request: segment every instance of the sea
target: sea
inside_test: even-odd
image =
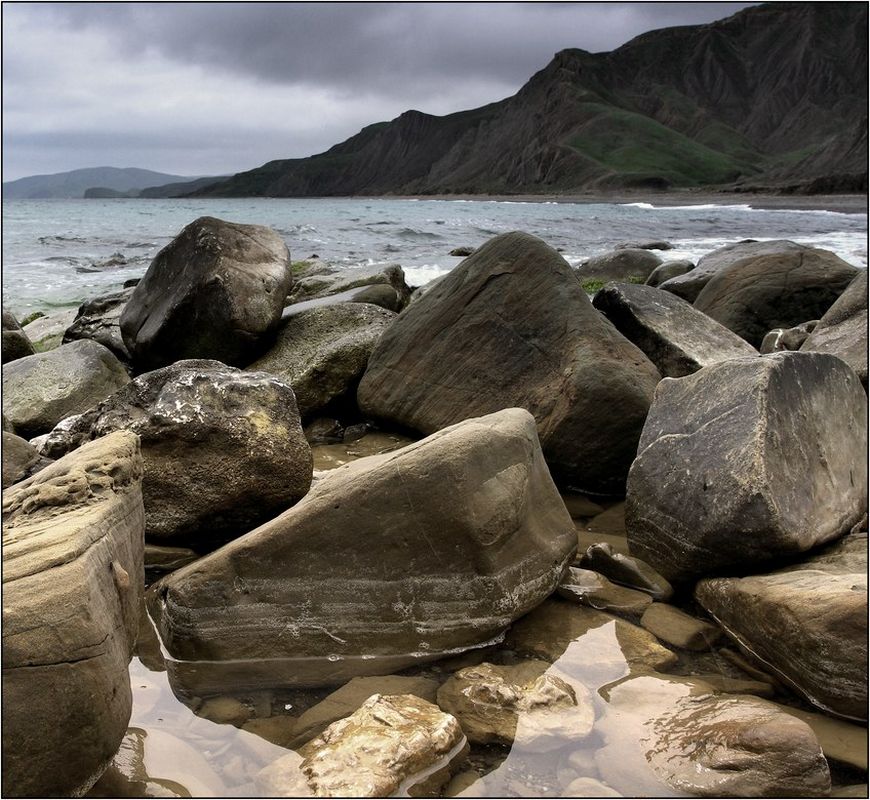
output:
[[[305,260],[315,255],[339,267],[402,265],[409,285],[420,286],[452,269],[463,259],[448,254],[456,247],[478,247],[496,234],[519,229],[537,236],[559,251],[572,266],[623,243],[666,239],[674,248],[660,254],[667,259],[697,259],[716,248],[744,239],[788,239],[831,250],[855,266],[867,267],[868,214],[815,210],[757,209],[748,204],[659,205],[646,202],[584,203],[500,200],[363,198],[293,199],[258,198],[252,199],[214,199],[4,200],[2,207],[2,305],[20,318],[31,313],[78,305],[87,299],[120,289],[126,280],[142,276],[156,253],[194,219],[206,215],[237,222],[269,225],[285,239],[293,260]]]

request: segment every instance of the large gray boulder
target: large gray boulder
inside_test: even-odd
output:
[[[120,329],[125,344],[138,369],[155,369],[183,359],[217,359],[231,365],[241,366],[255,356],[262,340],[278,323],[292,280],[289,252],[282,238],[268,227],[228,222],[210,217],[201,217],[187,226],[154,258],[145,275],[135,288],[120,317]]]
[[[682,377],[712,364],[732,358],[756,355],[757,351],[743,339],[673,294],[648,286],[618,283],[610,283],[597,292],[593,299],[593,305],[606,316],[620,332],[643,351],[664,377]]]
[[[367,303],[342,303],[307,310],[289,317],[282,322],[275,344],[265,355],[251,364],[248,369],[272,373],[292,386],[301,416],[306,418],[338,398],[348,395],[355,401],[356,387],[365,370],[371,353],[379,338],[396,317],[395,313]]]
[[[694,307],[716,320],[745,339],[758,348],[767,332],[776,328],[788,328],[808,320],[819,319],[839,297],[858,273],[858,269],[829,251],[806,247],[800,249],[760,256],[735,262],[719,270],[706,284],[694,301]]]
[[[630,549],[670,580],[683,581],[727,569],[745,573],[764,560],[796,554],[843,535],[862,517],[867,507],[867,399],[857,375],[840,359],[822,354],[783,352],[766,356],[726,361],[679,379],[666,379],[659,385],[627,483],[626,526]]]
[[[120,432],[91,443],[3,493],[3,687],[2,788],[4,796],[46,797],[79,796],[89,789],[114,756],[128,726],[132,701],[128,666],[136,638],[143,586],[143,507],[141,491],[142,464],[136,435]]]
[[[577,273],[581,280],[628,281],[632,279],[642,283],[648,279],[651,274],[662,262],[661,258],[647,249],[633,248],[621,248],[589,259],[579,265]]]
[[[154,543],[212,548],[247,531],[293,504],[307,492],[312,478],[312,456],[301,427],[292,389],[273,376],[258,372],[243,372],[214,361],[190,360],[141,375],[107,400],[55,429],[42,446],[42,453],[56,458],[87,441],[117,430],[128,430],[140,435],[145,468],[143,491],[145,500],[147,537]]]
[[[861,720],[867,720],[868,699],[867,662],[868,657],[867,532],[851,535],[818,554],[792,566],[771,573],[741,578],[718,578],[699,581],[694,595],[736,641],[786,680],[810,701],[826,712]]]
[[[487,642],[552,592],[576,548],[576,533],[543,460],[532,417],[522,409],[509,409],[490,416],[468,420],[392,453],[361,459],[325,473],[301,502],[280,516],[213,553],[159,581],[149,598],[149,607],[170,655],[181,660],[173,680],[183,688],[185,661],[209,660],[209,670],[223,662],[241,684],[251,685],[263,678],[291,685],[333,685],[356,675],[379,674]],[[257,676],[266,658],[267,674]]]
[[[803,352],[824,352],[840,357],[857,373],[866,387],[868,378],[868,269],[862,269],[849,285],[845,291],[820,319],[800,348]]]
[[[40,455],[36,448],[20,437],[10,432],[2,431],[2,488],[5,489],[39,471],[51,462]]]
[[[360,409],[370,417],[427,434],[467,418],[514,406],[526,408],[535,417],[544,454],[556,480],[578,490],[621,493],[659,373],[646,357],[593,308],[569,264],[542,241],[518,231],[491,239],[403,312],[379,340],[357,392]]]
[[[63,343],[84,339],[91,339],[108,348],[123,362],[130,362],[130,355],[121,335],[120,324],[120,317],[135,288],[129,287],[113,293],[88,300],[79,307],[75,320],[65,331],[62,339]]]
[[[691,260],[683,259],[663,262],[649,275],[645,282],[646,285],[657,287],[669,279],[686,274],[694,268],[694,264]]]
[[[2,363],[4,364],[35,353],[33,345],[13,314],[5,309],[2,313]]]
[[[288,304],[297,304],[322,298],[327,303],[326,299],[339,295],[345,302],[355,297],[361,297],[355,302],[372,302],[377,295],[384,299],[374,304],[399,312],[409,301],[412,292],[406,281],[403,269],[396,264],[381,268],[362,266],[341,268],[312,261],[312,268],[299,278],[287,299]]]
[[[88,409],[128,383],[130,379],[124,367],[108,349],[94,341],[85,340],[63,345],[47,352],[22,358],[2,366],[3,410],[18,434],[25,438],[30,438],[50,431],[58,422]]]

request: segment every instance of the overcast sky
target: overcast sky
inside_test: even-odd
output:
[[[304,156],[323,151],[372,122],[392,119],[411,108],[438,115],[478,106],[512,95],[559,50],[576,46],[593,52],[611,50],[644,31],[676,25],[703,23],[726,17],[751,3],[528,3],[524,4],[326,3],[261,3],[77,4],[3,3],[3,180],[93,166],[135,166],[176,174],[228,174],[257,166],[271,159]]]

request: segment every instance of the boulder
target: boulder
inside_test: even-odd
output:
[[[513,406],[525,407],[535,417],[544,454],[556,480],[582,491],[620,493],[659,374],[646,357],[595,310],[566,261],[543,242],[527,234],[515,232],[494,237],[403,312],[379,340],[357,392],[360,409],[368,416],[428,434],[466,418]]]
[[[33,345],[13,314],[8,311],[2,311],[2,364],[7,363],[35,353]]]
[[[760,561],[796,554],[843,535],[860,520],[867,507],[867,398],[858,378],[842,360],[825,354],[782,352],[762,357],[736,359],[707,367],[685,378],[664,380],[658,388],[628,480],[626,522],[630,549],[672,581],[686,581],[714,572],[755,570]]]
[[[800,347],[803,352],[818,352],[829,353],[843,359],[858,375],[866,388],[868,380],[868,269],[862,269],[843,293],[821,318]]]
[[[692,304],[708,281],[722,269],[763,256],[775,255],[777,256],[800,252],[804,247],[789,240],[775,240],[765,241],[745,240],[714,250],[702,257],[691,271],[662,282],[659,288],[677,295]]]
[[[37,472],[50,464],[51,460],[42,457],[38,451],[24,439],[10,432],[2,431],[2,488],[5,489]]]
[[[54,348],[60,345],[64,333],[73,322],[78,313],[76,308],[65,308],[39,316],[21,327],[39,353]]]
[[[825,552],[800,563],[768,574],[737,578],[702,579],[695,589],[696,598],[740,645],[786,680],[811,702],[826,712],[861,720],[867,720],[868,689],[866,665],[868,656],[867,589],[867,534],[848,536]]]
[[[615,250],[635,249],[648,250],[656,250],[665,251],[673,249],[673,245],[665,240],[653,240],[644,242],[627,242],[616,245]]]
[[[3,492],[3,646],[2,650],[3,686],[2,788],[4,796],[58,797],[79,796],[88,790],[111,760],[124,737],[131,711],[131,692],[128,666],[136,639],[143,584],[143,508],[141,490],[142,465],[137,437],[120,431],[89,444]]]
[[[830,772],[816,737],[806,723],[780,710],[775,704],[751,696],[717,695],[699,682],[647,675],[634,677],[609,688],[605,713],[595,726],[605,741],[594,757],[603,781],[627,797],[671,796],[728,797],[825,797],[830,791]]]
[[[367,303],[342,303],[336,305],[314,308],[291,316],[282,322],[275,343],[266,354],[251,364],[248,369],[271,373],[292,386],[301,417],[307,418],[333,401],[350,394],[351,402],[355,401],[356,388],[378,339],[396,317],[394,313]]]
[[[440,788],[448,782],[455,765],[467,753],[467,743],[457,720],[433,704],[411,695],[373,695],[354,714],[329,726],[324,732],[299,750],[279,759],[258,774],[255,785],[261,797],[386,797],[401,794],[413,796],[437,796]]]
[[[238,681],[256,682],[258,659],[270,659],[266,680],[272,680],[283,663],[282,681],[289,685],[334,685],[353,676],[379,674],[487,643],[554,590],[577,545],[573,526],[543,461],[531,416],[520,409],[510,409],[483,418],[468,420],[394,452],[362,459],[326,472],[300,503],[270,522],[156,584],[148,603],[166,648],[174,658],[190,661],[204,659],[238,669]]]
[[[682,377],[709,365],[732,358],[756,355],[757,351],[743,339],[706,315],[699,312],[679,297],[652,287],[632,284],[610,283],[597,292],[593,299],[593,305],[606,316],[619,332],[641,349],[664,377]]]
[[[334,267],[325,266],[319,269],[316,275],[307,276],[300,279],[287,299],[287,304],[297,304],[317,299],[323,299],[338,295],[347,295],[342,300],[349,301],[355,297],[366,298],[365,290],[377,287],[378,295],[369,294],[368,298],[380,297],[388,300],[389,304],[384,306],[381,302],[375,303],[391,310],[400,311],[409,301],[412,292],[405,280],[404,270],[398,265],[391,265],[376,271],[369,267],[351,267],[338,269]],[[391,287],[394,291],[393,296],[384,291],[384,287]],[[355,302],[373,302],[372,299],[360,299]]]
[[[615,551],[607,542],[590,545],[578,560],[581,566],[597,572],[616,583],[647,594],[653,599],[659,601],[667,601],[673,594],[673,589],[669,582],[652,567],[641,559]]]
[[[647,286],[658,287],[669,279],[683,275],[694,269],[694,263],[686,259],[674,260],[664,262],[654,269],[645,282]]]
[[[98,297],[83,303],[79,308],[75,319],[63,334],[63,343],[84,339],[91,339],[108,348],[123,362],[130,362],[130,355],[121,335],[120,324],[120,317],[134,290],[133,288],[127,288],[120,291]]]
[[[812,320],[787,329],[777,328],[770,331],[765,335],[759,348],[760,354],[767,354],[786,350],[791,351],[798,350],[806,339],[818,324],[818,320]]]
[[[662,259],[657,255],[646,249],[634,248],[622,248],[589,259],[581,263],[577,269],[577,274],[581,281],[592,280],[615,281],[628,281],[632,279],[641,282],[646,281],[652,272],[662,263]]]
[[[307,492],[312,478],[312,456],[301,427],[291,387],[274,377],[260,372],[243,372],[214,361],[191,360],[143,374],[100,404],[54,429],[42,447],[42,453],[55,458],[87,441],[117,430],[130,430],[140,436],[145,470],[143,485],[146,513],[146,534],[152,543],[212,548],[247,531],[293,504]]]
[[[739,261],[721,269],[706,283],[694,302],[694,307],[744,338],[755,347],[759,347],[766,333],[775,328],[788,328],[808,320],[819,319],[842,293],[857,274],[859,270],[829,251],[802,246],[798,251],[763,255]]]
[[[662,641],[681,649],[704,652],[709,651],[722,635],[721,629],[690,615],[675,607],[661,602],[652,603],[644,612],[640,624]]]
[[[262,340],[278,324],[286,296],[292,283],[289,252],[282,238],[268,227],[228,222],[210,217],[201,217],[190,224],[157,254],[121,313],[120,324],[123,340],[138,369],[155,369],[183,359],[217,359],[231,365],[240,366],[254,358]]]
[[[653,601],[652,596],[644,592],[620,586],[594,571],[570,566],[557,590],[560,597],[570,601],[574,601],[591,608],[626,615],[640,617]]]
[[[476,250],[476,248],[468,246],[462,246],[455,248],[449,252],[449,256],[460,257],[466,257],[472,255]]]
[[[87,410],[127,384],[130,378],[118,359],[106,348],[96,342],[85,340],[63,345],[53,350],[19,359],[2,367],[3,411],[12,423],[17,433],[27,439],[50,431],[60,421]]]

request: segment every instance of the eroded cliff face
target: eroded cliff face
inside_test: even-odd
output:
[[[857,3],[776,3],[749,8],[729,18],[707,25],[678,27],[649,32],[608,53],[593,54],[575,49],[561,51],[513,97],[476,109],[439,117],[409,110],[391,122],[376,123],[324,153],[306,159],[278,160],[199,190],[199,196],[299,196],[364,194],[546,192],[632,187],[747,185],[802,191],[853,191],[867,189],[867,7]]]

